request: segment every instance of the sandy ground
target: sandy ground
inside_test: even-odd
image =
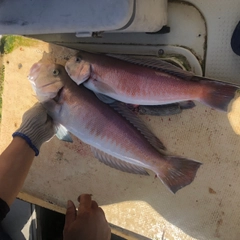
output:
[[[226,113],[215,111],[198,103],[195,108],[178,115],[163,117],[142,117],[146,124],[163,142],[172,153],[194,159],[203,163],[193,183],[180,191],[175,195],[171,194],[161,182],[155,178],[153,173],[148,176],[140,176],[124,173],[108,167],[96,160],[91,152],[89,147],[74,137],[74,143],[64,143],[55,138],[42,146],[40,155],[36,158],[19,197],[26,200],[60,212],[65,212],[65,204],[68,199],[72,199],[76,202],[77,196],[82,193],[92,193],[94,198],[104,209],[108,220],[114,224],[150,238],[161,239],[163,235],[165,239],[235,239],[240,234],[240,230],[235,228],[240,224],[239,196],[240,192],[239,185],[240,179],[239,170],[240,138],[233,130],[228,120]],[[11,53],[4,56],[3,63],[6,66],[3,97],[3,106],[0,141],[0,152],[11,142],[11,134],[16,130],[20,123],[22,114],[35,103],[36,99],[27,78],[28,73],[32,64],[42,59],[64,64],[66,57],[73,55],[75,51],[61,47],[47,44],[39,41],[38,45],[31,47],[19,47]],[[229,204],[236,207],[229,209]]]

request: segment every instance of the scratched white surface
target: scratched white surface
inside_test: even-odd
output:
[[[240,61],[240,57],[233,53],[230,46],[230,41],[233,31],[237,24],[240,20],[240,15],[239,11],[240,7],[240,1],[236,0],[232,0],[208,1],[206,0],[202,1],[194,0],[190,0],[202,13],[206,20],[207,24],[208,32],[207,55],[206,74],[207,76],[216,77],[223,80],[236,83],[240,83],[239,74]]]
[[[63,207],[69,198],[75,200],[78,194],[86,192],[92,193],[94,198],[103,206],[108,220],[112,223],[153,239],[201,239],[205,240],[212,239],[239,239],[240,231],[240,190],[239,186],[240,180],[239,158],[240,154],[240,136],[236,135],[229,124],[226,113],[218,112],[198,103],[196,108],[186,111],[178,115],[167,117],[142,117],[146,123],[163,142],[171,152],[203,162],[193,183],[181,190],[175,195],[171,194],[153,174],[147,177],[140,176],[124,173],[110,168],[98,162],[92,155],[89,148],[74,138],[74,144],[61,143],[55,138],[42,147],[40,156],[35,159],[34,163],[23,189],[23,192],[31,194],[36,197]],[[12,54],[4,56],[4,63],[6,67],[3,101],[3,114],[0,144],[1,150],[7,145],[11,138],[11,134],[20,123],[21,115],[35,100],[26,77],[32,64],[43,57],[63,62],[63,57],[70,53],[64,49],[54,48],[44,44],[40,44],[30,49],[25,47],[15,50]],[[240,58],[233,53],[230,48],[230,38],[235,26],[240,19],[239,8],[240,10],[240,1],[194,1],[193,2],[200,10],[206,19],[208,32],[206,63],[206,76],[217,78],[227,81],[239,83]],[[192,29],[185,29],[181,26],[186,36]],[[18,70],[18,63],[22,63],[23,67]],[[5,63],[9,60],[9,64]]]

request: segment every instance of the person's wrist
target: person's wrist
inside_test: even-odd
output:
[[[20,127],[16,131],[16,132],[21,133],[26,136],[26,139],[25,139],[33,149],[34,149],[35,146],[39,152],[41,146],[43,142],[42,140],[42,136],[44,133],[42,128],[42,124],[37,122],[34,124],[31,120],[33,119],[30,119],[23,121]],[[27,140],[29,139],[30,141]],[[33,145],[34,147],[31,146]]]
[[[18,136],[16,136],[12,138],[12,143],[20,149],[24,150],[22,151],[27,151],[34,156],[35,154],[34,150],[32,149],[24,139]]]
[[[24,143],[23,142],[26,144],[34,151],[36,157],[37,156],[39,155],[39,149],[33,142],[30,137],[23,133],[19,131],[17,131],[13,133],[12,136],[14,138],[23,140],[20,142]]]

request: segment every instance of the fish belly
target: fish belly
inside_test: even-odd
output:
[[[55,116],[55,121],[66,127],[68,131],[87,144],[108,154],[114,157],[135,165],[147,168],[152,170],[151,161],[148,159],[156,159],[160,160],[161,156],[158,152],[132,124],[108,106],[96,99],[95,104],[89,104],[86,109],[81,106],[85,105],[81,102],[77,102],[77,97],[73,102],[75,104],[70,104],[64,103],[61,108],[61,113]]]

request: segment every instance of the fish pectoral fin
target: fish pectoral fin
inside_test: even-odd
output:
[[[69,142],[73,142],[73,141],[68,131],[63,125],[59,124],[57,124],[56,126],[55,124],[55,129],[56,133],[55,134],[58,138],[59,139],[63,141]]]
[[[115,58],[128,62],[142,66],[148,67],[151,68],[167,73],[171,74],[177,77],[179,77],[183,79],[190,80],[194,75],[192,72],[186,71],[166,61],[160,59],[156,57],[142,56],[135,56],[111,54],[107,54],[107,56]]]
[[[94,92],[96,96],[97,96],[99,100],[107,104],[111,104],[115,102],[116,100],[105,95],[100,93]]]
[[[93,88],[99,92],[103,94],[105,94],[116,93],[114,89],[112,87],[105,83],[95,79],[90,78],[90,79],[84,82],[83,85],[91,90],[95,91],[91,88]]]
[[[160,140],[151,132],[140,118],[133,112],[123,103],[116,101],[114,103],[110,104],[111,107],[129,121],[132,125],[136,127],[148,141],[152,146],[158,150],[166,150],[166,148]]]
[[[93,147],[91,147],[91,149],[97,159],[101,162],[111,167],[122,171],[125,172],[137,174],[144,175],[149,175],[147,171],[143,168],[136,165],[131,164],[119,159],[108,154],[100,150]]]

